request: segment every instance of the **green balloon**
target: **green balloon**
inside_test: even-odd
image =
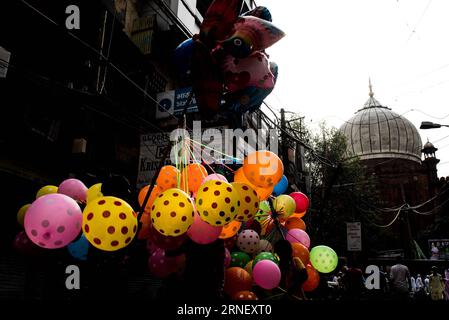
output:
[[[252,265],[252,269],[259,261],[264,260],[269,260],[274,262],[277,264],[279,264],[279,260],[273,253],[269,252],[262,252],[255,257]]]
[[[256,213],[255,220],[259,222],[263,221],[269,218],[269,214],[271,213],[271,209],[269,204],[268,201],[264,200],[265,201],[260,202],[258,212]]]
[[[327,246],[321,245],[313,248],[310,252],[310,261],[313,267],[318,271],[322,273],[329,273],[334,271],[338,264],[338,257],[335,251],[331,248]]]
[[[239,252],[232,252],[231,255],[231,260],[230,267],[236,267],[245,268],[245,267],[251,259],[249,255],[243,252],[237,251]]]

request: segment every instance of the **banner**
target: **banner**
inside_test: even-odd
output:
[[[361,227],[361,223],[359,222],[347,222],[347,250],[350,251],[361,251],[362,249]]]
[[[181,115],[184,111],[186,105],[189,101],[189,98],[192,92],[192,87],[186,88],[181,88],[174,90],[162,92],[157,94],[157,99],[158,105],[156,109],[156,119],[166,118],[172,115],[176,116]],[[187,108],[187,113],[199,112],[198,111],[196,100],[194,95],[190,98],[190,102]]]
[[[147,134],[141,135],[140,149],[139,164],[137,180],[137,188],[141,188],[146,185],[150,184],[158,168],[160,162],[164,155],[165,148],[169,143],[169,133],[151,133]],[[166,164],[171,164],[169,156],[164,163]]]
[[[449,260],[449,239],[430,239],[429,241],[428,239],[431,260]]]

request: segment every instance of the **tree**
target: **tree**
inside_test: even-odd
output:
[[[311,206],[305,218],[308,226],[308,232],[314,244],[328,244],[339,252],[346,252],[346,222],[358,221],[362,223],[363,250],[370,250],[379,241],[380,231],[374,224],[379,222],[379,212],[375,209],[378,203],[376,191],[375,180],[367,174],[359,159],[347,153],[347,145],[345,136],[337,129],[328,127],[322,122],[319,132],[315,134],[297,122],[291,122],[291,128],[298,132],[301,125],[302,137],[307,146],[306,159],[309,169],[311,184],[311,192],[310,196]]]

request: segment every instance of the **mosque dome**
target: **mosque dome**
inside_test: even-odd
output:
[[[375,98],[370,84],[369,100],[364,104],[363,108],[357,111],[353,117],[344,123],[340,129],[347,138],[348,156],[357,156],[362,160],[384,158],[398,158],[421,162],[421,158],[422,142],[418,131],[414,125],[406,118],[394,112],[389,108],[380,104]]]

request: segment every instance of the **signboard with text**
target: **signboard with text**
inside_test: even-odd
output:
[[[187,113],[199,112],[194,94],[190,97],[192,93],[192,88],[188,87],[189,88],[181,88],[174,90],[162,92],[157,94],[157,99],[158,105],[156,109],[156,119],[160,119],[169,117],[173,115],[177,116],[183,114],[186,104],[189,103],[187,107]]]
[[[139,164],[137,182],[137,188],[141,188],[146,185],[150,184],[158,168],[160,162],[164,155],[164,151],[166,147],[169,143],[169,133],[151,133],[141,135],[140,149]],[[166,164],[171,164],[170,159],[166,159]]]

